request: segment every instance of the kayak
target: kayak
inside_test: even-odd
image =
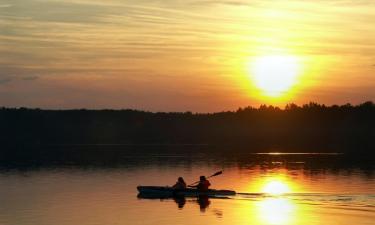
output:
[[[179,190],[174,189],[171,187],[165,186],[167,187],[159,186],[138,186],[137,188],[141,196],[160,197],[164,197],[185,196],[189,197],[202,196],[231,196],[236,194],[236,192],[232,190],[222,190],[210,189],[206,191],[203,191],[192,188],[188,188]]]

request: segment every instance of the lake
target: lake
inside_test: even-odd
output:
[[[351,163],[350,158],[337,154],[236,154],[217,156],[206,154],[130,154],[126,161],[112,166],[104,165],[76,165],[72,164],[40,166],[3,166],[0,172],[0,225],[89,225],[104,224],[109,225],[124,224],[180,224],[184,225],[207,224],[324,224],[358,225],[375,224],[375,171],[372,163]],[[183,176],[188,183],[192,183],[198,179],[200,175],[209,175],[223,169],[223,174],[210,179],[213,189],[234,189],[238,195],[228,197],[208,198],[162,199],[146,199],[138,197],[136,187],[140,185],[173,185],[178,176]]]

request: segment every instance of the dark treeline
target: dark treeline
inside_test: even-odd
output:
[[[359,105],[353,106],[349,104],[328,106],[312,103],[301,106],[290,104],[283,109],[276,107],[263,105],[258,108],[248,107],[232,111],[204,114],[164,112],[155,113],[135,110],[49,110],[18,108],[0,108],[0,119],[1,129],[0,138],[3,146],[19,146],[100,145],[113,144],[127,146],[167,146],[174,149],[183,149],[174,146],[207,146],[211,149],[216,149],[246,151],[256,151],[325,152],[348,152],[373,154],[375,145],[375,104],[370,101]]]

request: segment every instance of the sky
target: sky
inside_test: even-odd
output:
[[[303,104],[312,101],[328,105],[349,103],[356,104],[370,100],[375,102],[375,0],[316,0],[312,1],[252,0],[81,0],[0,0],[0,106],[57,109],[86,108],[94,109],[111,108],[129,108],[153,111],[180,111],[209,112],[231,110],[250,105],[270,104],[282,107],[289,103]]]

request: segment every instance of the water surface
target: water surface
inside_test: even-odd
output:
[[[207,155],[154,154],[145,156],[141,154],[130,156],[128,162],[111,167],[105,166],[61,166],[21,168],[3,168],[0,173],[0,224],[19,225],[48,225],[52,224],[71,225],[120,224],[281,224],[372,224],[375,220],[375,185],[373,165],[351,164],[337,160],[338,155],[260,155],[248,154],[212,158]],[[226,198],[145,199],[137,197],[136,185],[172,185],[178,176],[182,176],[191,184],[201,175],[209,175],[220,170],[225,171],[222,175],[211,179],[212,188],[236,190],[239,194]]]

